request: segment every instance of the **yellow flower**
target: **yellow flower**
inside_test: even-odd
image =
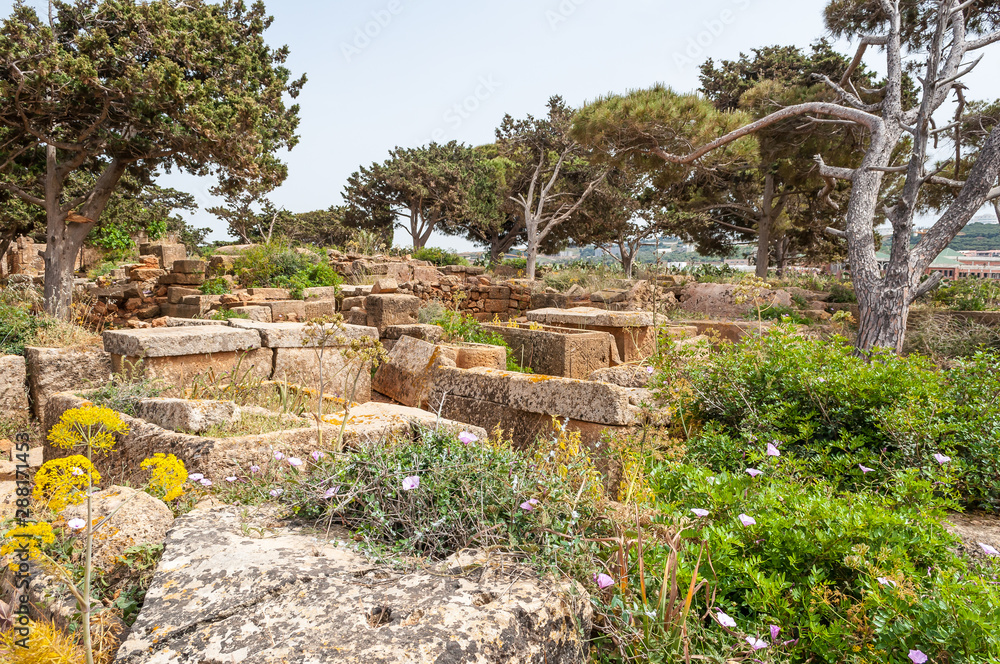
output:
[[[54,445],[63,449],[88,446],[97,451],[110,451],[116,443],[115,434],[126,435],[129,431],[128,425],[124,423],[116,412],[108,408],[91,405],[70,409],[64,412],[58,423],[53,427],[49,434],[49,441]]]
[[[74,455],[66,458],[52,460],[44,463],[35,476],[35,484],[32,496],[35,500],[46,502],[49,509],[58,512],[67,506],[81,503],[86,497],[86,487],[100,483],[100,474],[83,455]]]
[[[141,464],[142,469],[151,469],[149,487],[162,494],[162,500],[170,501],[180,497],[184,492],[184,484],[187,480],[188,474],[182,461],[178,459],[173,455],[166,455],[157,452],[153,457],[145,459]]]
[[[4,534],[5,543],[0,548],[0,555],[16,555],[22,547],[26,548],[31,558],[39,557],[41,544],[52,544],[55,540],[55,536],[49,523],[45,522],[36,522],[36,523],[15,527]]]

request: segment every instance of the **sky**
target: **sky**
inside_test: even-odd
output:
[[[544,114],[548,97],[558,93],[574,106],[610,92],[620,93],[662,82],[681,92],[698,88],[698,66],[707,58],[732,59],[756,46],[790,44],[805,47],[825,34],[822,19],[823,0],[702,0],[695,2],[656,0],[325,0],[264,0],[275,21],[265,37],[272,46],[290,46],[288,65],[296,77],[305,72],[309,80],[296,102],[301,105],[300,143],[282,158],[289,164],[288,180],[270,196],[277,205],[297,213],[339,205],[345,179],[360,166],[383,160],[394,146],[416,147],[434,140],[481,144],[494,140],[494,130],[506,113],[519,117]],[[208,192],[214,181],[175,173],[161,177],[158,183],[193,193],[201,209],[188,219],[197,226],[213,228],[212,240],[226,238],[225,224],[203,210],[218,203]],[[968,79],[972,98],[1000,98],[999,53],[996,48]],[[459,237],[435,236],[429,244],[464,251],[474,248]],[[396,245],[407,245],[409,234],[397,229]],[[840,50],[854,52],[849,43],[839,43]],[[12,3],[3,1],[0,7],[7,14]]]

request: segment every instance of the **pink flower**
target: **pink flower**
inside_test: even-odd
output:
[[[298,467],[302,465],[303,463],[301,459],[294,457],[289,457],[287,460],[290,465],[294,467]]]
[[[598,587],[602,590],[614,585],[614,581],[611,576],[603,573],[599,574],[595,574],[594,579]]]
[[[283,494],[284,493],[283,489],[279,488],[275,488],[277,489],[273,489],[269,492],[272,497],[277,497]]]
[[[274,454],[274,459],[279,461],[283,459],[284,459],[284,454],[279,451],[275,451]]]
[[[951,461],[951,458],[945,455],[938,453],[934,453],[933,458],[940,464],[938,465],[943,465]]]
[[[897,585],[894,581],[886,577],[877,577],[877,582],[884,586],[889,586],[893,587]]]
[[[533,498],[525,502],[520,505],[520,508],[529,511],[533,510],[535,505],[537,505],[539,501]]]
[[[985,553],[990,556],[1000,556],[1000,552],[994,547],[990,545],[980,542],[978,544]]]
[[[200,480],[200,484],[201,484],[206,487],[208,487],[212,486],[212,482],[208,479],[204,478]]]
[[[777,446],[772,443],[768,443],[767,448],[767,455],[773,457],[777,457],[781,456],[781,453]]]
[[[310,456],[315,461],[313,462],[317,462],[321,459],[326,455],[322,452],[318,451],[313,451]]]
[[[225,478],[227,482],[232,483],[236,481],[238,477],[234,476],[230,476]]]
[[[332,487],[327,490],[324,495],[324,498],[328,499],[336,495],[339,490],[339,486],[337,487]]]
[[[200,473],[195,473],[188,476],[189,481],[194,482],[199,482],[202,478],[203,480],[204,475]]]
[[[762,649],[767,648],[769,644],[765,641],[752,636],[747,636],[746,640],[754,651]]]
[[[746,468],[746,473],[755,478],[756,477],[763,474],[763,472],[757,469],[753,468],[748,468],[747,470]]]
[[[908,654],[909,659],[915,664],[923,664],[927,662],[928,658],[922,651],[918,650],[910,650]]]
[[[654,367],[650,366],[646,368],[646,370],[648,374],[652,375],[655,371]]]
[[[875,470],[872,468],[867,467],[861,464],[859,464],[859,468],[860,468],[863,474],[866,474]]]
[[[781,630],[780,626],[774,625],[770,625],[770,632],[772,641],[777,641],[779,635]]]
[[[72,530],[78,530],[82,529],[86,526],[86,522],[82,519],[78,518],[73,518],[75,519],[71,519],[67,522],[67,526]]]
[[[716,618],[720,625],[730,628],[735,628],[736,624],[735,620],[725,613],[720,610],[717,614]]]
[[[696,517],[702,518],[708,516],[710,512],[707,510],[699,508],[694,508],[690,510]]]
[[[260,467],[253,464],[250,468],[250,472],[253,474],[259,473],[260,471]]]
[[[462,431],[458,436],[459,441],[466,445],[469,445],[478,441],[478,437],[471,433],[467,431]]]
[[[755,519],[749,516],[744,514],[740,514],[738,518],[744,526],[748,527],[756,524]]]
[[[420,478],[417,476],[410,476],[403,479],[402,484],[402,490],[407,491],[413,490],[418,488],[420,484]]]

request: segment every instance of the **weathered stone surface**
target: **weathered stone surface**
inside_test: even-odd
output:
[[[417,323],[419,319],[418,313],[421,302],[420,298],[411,295],[397,294],[374,294],[366,297],[365,308],[367,315],[367,323],[369,327],[375,327],[381,330],[393,325],[405,325]]]
[[[413,269],[413,281],[432,283],[440,281],[443,275],[438,269],[433,267],[415,266]]]
[[[163,325],[167,327],[204,326],[216,326],[222,324],[220,321],[197,319],[187,318],[178,318],[167,316],[163,318]]]
[[[304,304],[305,320],[313,320],[325,317],[331,317],[337,312],[336,300],[331,299],[329,300],[316,300],[306,301]]]
[[[230,325],[240,329],[255,331],[259,333],[262,346],[269,348],[296,348],[313,347],[315,343],[307,330],[318,329],[304,323],[286,322],[276,322],[266,323],[242,319],[230,319]],[[368,337],[378,340],[378,330],[370,327],[353,325],[345,325],[343,329],[338,329],[330,323],[323,327],[333,331],[333,339],[341,338],[348,343],[352,340]]]
[[[466,369],[480,367],[505,370],[507,366],[507,350],[502,346],[483,344],[464,343],[459,345],[445,344],[442,350],[443,354],[453,360],[457,367]]]
[[[513,354],[523,366],[530,367],[536,374],[586,379],[593,371],[611,366],[619,360],[614,336],[604,332],[583,331],[566,328],[552,327],[536,330],[525,327],[510,327],[502,325],[487,325],[483,327],[503,337]]]
[[[18,355],[2,355],[0,359],[0,411],[11,412],[28,411],[28,403],[26,387],[26,366],[25,357]]]
[[[159,328],[135,330],[117,330],[104,332],[103,337],[105,351],[119,356],[154,358],[241,351],[260,348],[260,336],[255,330],[243,329],[220,324],[216,326]]]
[[[121,486],[113,486],[93,494],[92,501],[92,517],[96,523],[114,512],[109,521],[100,526],[94,533],[93,560],[95,565],[104,570],[110,570],[115,567],[118,559],[128,547],[146,544],[161,544],[174,521],[172,511],[161,501],[144,492]],[[64,519],[80,518],[87,520],[87,504],[68,506],[59,515]]]
[[[529,310],[534,310],[546,308],[566,308],[569,300],[569,296],[565,294],[555,293],[533,293],[530,298]]]
[[[312,300],[335,300],[340,290],[340,288],[336,286],[324,286],[322,287],[315,287],[305,288],[303,291],[303,299],[307,301]]]
[[[444,393],[457,396],[492,402],[527,412],[609,425],[627,426],[636,423],[638,411],[630,402],[631,390],[614,385],[549,376],[533,375],[479,368],[466,370],[441,366],[435,379],[434,392],[429,403],[434,407]]]
[[[136,406],[137,416],[160,427],[174,431],[199,433],[207,430],[213,426],[240,420],[240,409],[235,403],[228,401],[194,400],[171,398],[142,399]]]
[[[569,326],[589,327],[593,326],[608,327],[635,327],[652,326],[654,322],[653,312],[635,311],[609,311],[592,307],[575,307],[568,309],[542,309],[526,312],[528,320],[542,323]]]
[[[249,317],[246,320],[271,323],[271,310],[269,307],[261,306],[244,306],[242,307],[232,307],[230,310],[238,313],[245,314]]]
[[[612,367],[596,370],[589,375],[587,380],[591,381],[604,382],[628,388],[642,388],[646,386],[653,375],[648,368],[634,365],[621,365],[616,367]]]
[[[239,508],[223,506],[196,510],[177,519],[166,540],[164,554],[135,625],[117,654],[116,664],[180,664],[190,662],[240,662],[258,664],[283,662],[365,664],[414,664],[427,662],[583,664],[587,657],[586,639],[593,620],[588,598],[580,586],[550,586],[525,569],[510,570],[470,551],[458,553],[430,570],[405,574],[378,569],[344,542],[318,540],[313,532],[275,524],[273,514],[261,514],[251,525],[269,529],[267,538],[245,536]],[[384,620],[370,620],[374,607],[388,607]]]
[[[693,282],[684,286],[680,296],[680,308],[687,312],[703,314],[718,318],[744,317],[753,309],[752,303],[744,303],[740,304],[736,302],[735,285],[731,284],[701,283]],[[786,307],[792,306],[791,295],[785,290],[765,290],[760,294],[762,306],[775,305]]]
[[[109,380],[112,372],[112,363],[110,355],[104,351],[43,348],[29,347],[26,351],[26,362],[28,377],[29,393],[34,413],[40,420],[45,410],[47,400],[50,395],[63,391],[84,389],[102,384]]]
[[[410,336],[401,336],[393,347],[386,362],[377,368],[372,385],[374,390],[399,402],[408,406],[419,406],[423,404],[432,388],[437,366],[455,366],[454,359],[446,356],[442,351],[442,347]]]
[[[444,418],[438,419],[437,414],[416,408],[401,405],[376,402],[367,402],[351,409],[346,429],[345,437],[347,446],[353,446],[363,441],[374,442],[389,440],[395,437],[411,437],[414,428],[444,430],[456,435],[464,431],[472,433],[482,440],[486,440],[487,430],[471,424]],[[338,426],[342,420],[342,414],[337,414],[327,418],[329,423]]]
[[[400,325],[390,326],[383,330],[382,335],[383,340],[389,339],[394,340],[406,336],[412,337],[433,343],[437,343],[443,339],[444,331],[440,326],[427,324],[413,324],[409,325]]]
[[[196,296],[201,294],[201,291],[197,289],[180,286],[170,286],[167,291],[168,303],[171,304],[181,304],[184,298],[188,296]]]
[[[371,372],[370,361],[361,366],[357,360],[348,362],[337,347],[324,348],[321,361],[318,349],[311,348],[279,347],[275,350],[273,380],[285,381],[317,391],[320,387],[321,367],[324,393],[351,400],[356,403],[364,403],[371,400]]]
[[[175,272],[188,274],[205,273],[207,269],[208,265],[205,261],[199,260],[176,260],[173,264],[172,270]]]
[[[383,277],[375,280],[370,294],[387,294],[396,293],[399,288],[399,284],[394,278],[388,277]]]
[[[605,303],[605,304],[625,302],[628,298],[628,294],[626,290],[610,288],[591,294],[590,298],[592,302]]]
[[[256,299],[281,300],[288,300],[290,296],[290,292],[288,289],[278,288],[250,288],[246,291],[248,295]]]
[[[284,300],[280,301],[267,302],[265,306],[270,307],[272,321],[304,321],[305,317],[305,305],[304,301],[298,300]]]
[[[366,294],[361,296],[345,297],[342,303],[342,311],[349,311],[355,308],[364,309],[365,305]]]
[[[177,261],[186,259],[187,253],[185,245],[181,244],[165,244],[152,243],[148,244],[140,244],[139,249],[141,255],[152,255],[157,257],[161,268],[168,270],[172,269],[173,264]]]

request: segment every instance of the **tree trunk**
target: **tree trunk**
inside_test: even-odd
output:
[[[771,220],[763,214],[758,221],[758,242],[756,256],[756,276],[762,279],[766,279],[768,273],[770,252],[770,240]]]
[[[74,273],[76,259],[85,239],[93,224],[67,224],[56,211],[55,215],[50,213],[47,228],[46,249],[44,255],[45,272],[43,306],[46,313],[61,320],[68,320],[71,315]]]
[[[887,348],[899,354],[903,349],[909,308],[906,287],[883,288],[874,293],[858,292],[860,316],[858,336],[855,344],[860,352],[867,354],[877,347]]]
[[[525,225],[527,230],[526,251],[526,278],[533,280],[535,279],[536,260],[540,241],[538,237],[538,226],[539,222],[535,220],[526,219]]]

